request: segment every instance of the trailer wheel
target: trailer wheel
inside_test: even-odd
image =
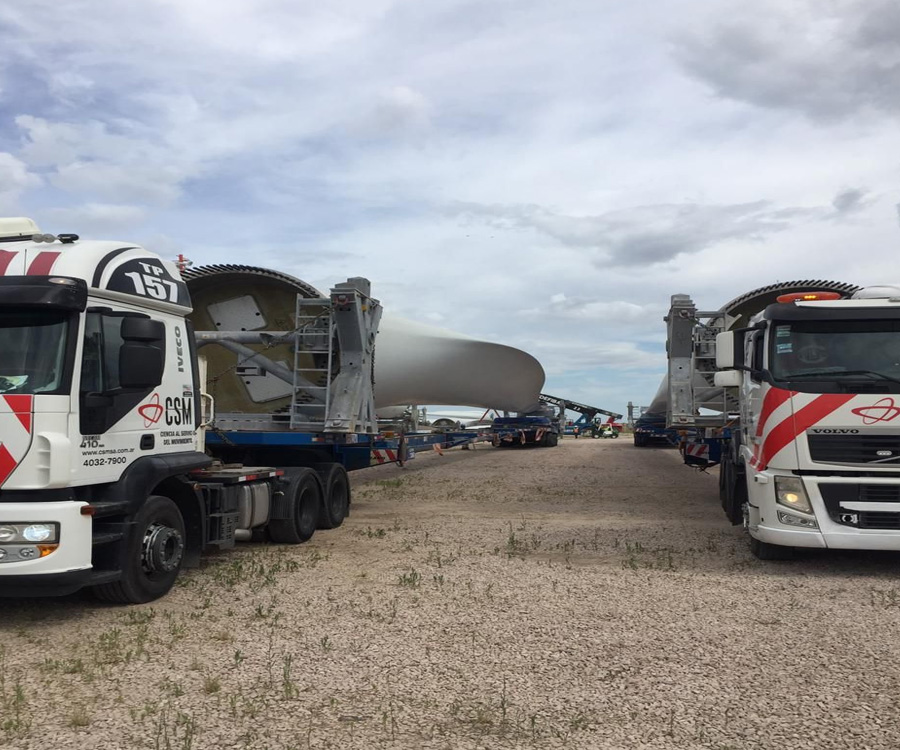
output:
[[[323,489],[323,495],[322,512],[319,519],[318,527],[324,529],[330,529],[339,527],[349,513],[350,501],[350,492],[349,479],[346,471],[342,465],[335,463],[318,464],[316,468],[322,481]]]
[[[794,558],[794,548],[767,543],[750,536],[750,549],[753,555],[758,559],[766,561],[788,560]]]
[[[285,491],[288,501],[286,509],[288,517],[283,519],[272,519],[267,526],[270,539],[275,543],[292,544],[302,543],[311,538],[317,527],[322,505],[322,490],[316,472],[309,468],[285,470],[286,487]]]
[[[125,543],[121,580],[93,587],[93,594],[102,600],[119,603],[146,603],[162,597],[171,589],[180,571],[185,549],[185,523],[179,507],[169,498],[151,494],[136,515],[132,535]]]

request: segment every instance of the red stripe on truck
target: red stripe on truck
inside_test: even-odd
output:
[[[0,276],[5,275],[8,267],[17,254],[17,252],[15,252],[0,250]]]
[[[31,432],[32,395],[8,395],[3,397],[6,402],[27,432]]]
[[[61,252],[40,252],[31,263],[26,271],[26,275],[48,275]]]
[[[757,436],[761,436],[768,419],[775,410],[792,397],[796,392],[773,387],[764,396],[762,407],[756,433]]]
[[[755,468],[760,471],[767,469],[769,460],[809,428],[853,399],[856,394],[826,394],[818,397],[791,416],[787,417],[768,434],[764,442],[759,456],[753,463]]]
[[[0,444],[0,485],[3,484],[18,464],[18,461],[15,459],[4,445]]]

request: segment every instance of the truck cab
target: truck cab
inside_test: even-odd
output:
[[[0,586],[5,594],[66,593],[87,585],[108,586],[110,595],[123,587],[123,561],[138,547],[145,595],[170,585],[171,572],[199,541],[197,499],[183,478],[190,472],[211,464],[200,445],[200,391],[187,316],[191,309],[187,290],[175,265],[131,243],[81,242],[76,235],[46,235],[29,219],[0,219],[0,479]],[[161,498],[159,487],[173,484]],[[158,497],[147,511],[147,498]]]
[[[793,547],[900,550],[900,307],[900,287],[857,290],[849,299],[835,293],[783,295],[749,320],[747,327],[717,334],[715,383],[737,394],[740,422],[722,459],[720,487],[724,508],[733,522],[743,522],[750,533],[752,550],[762,558],[777,558]]]

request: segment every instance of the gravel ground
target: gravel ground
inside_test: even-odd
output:
[[[98,605],[87,598],[3,602],[0,655],[0,746],[16,748],[361,748],[900,748],[900,638],[900,599],[894,555],[810,553],[788,563],[761,563],[750,557],[741,531],[728,525],[717,503],[716,477],[690,471],[670,449],[635,449],[628,440],[566,440],[557,449],[479,449],[420,456],[406,468],[382,467],[355,473],[353,514],[342,527],[298,547],[252,545],[208,559],[202,569],[186,573],[170,596],[151,605],[122,608]]]

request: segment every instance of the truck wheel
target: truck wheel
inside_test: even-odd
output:
[[[788,560],[794,558],[794,548],[767,543],[750,536],[750,549],[753,555],[758,559],[766,561]]]
[[[619,435],[619,433],[614,431],[612,435],[610,436],[614,439],[618,439]]]
[[[323,511],[320,515],[318,527],[324,529],[338,528],[349,513],[350,501],[350,488],[347,473],[342,465],[335,463],[327,463],[315,466],[323,483],[323,500],[322,507]]]
[[[729,455],[723,455],[720,464],[719,495],[722,508],[728,515],[729,507],[733,504],[734,484],[734,465]]]
[[[724,448],[723,450],[723,454],[720,460],[719,469],[719,497],[721,506],[724,511],[726,507],[728,471],[729,463],[728,457],[724,453]]]
[[[122,565],[122,577],[118,581],[93,587],[93,593],[101,600],[119,603],[146,603],[162,597],[171,589],[179,573],[185,550],[185,523],[179,507],[169,498],[157,495],[151,495],[136,514],[132,535],[125,543]]]
[[[747,475],[736,470],[734,472],[734,478],[729,505],[726,509],[726,513],[732,525],[742,525],[744,518],[744,505],[748,500]]]
[[[722,507],[732,525],[740,525],[743,521],[743,504],[747,502],[748,496],[746,481],[746,475],[738,471],[735,463],[731,455],[723,455],[720,465],[719,494]]]
[[[315,470],[308,468],[285,470],[286,486],[284,491],[288,501],[286,510],[288,517],[283,519],[272,519],[267,526],[270,539],[275,543],[290,544],[303,543],[312,537],[317,527],[322,505],[322,490]]]
[[[551,447],[555,447],[558,445],[559,439],[559,435],[554,433],[550,436],[549,441],[549,446]]]

